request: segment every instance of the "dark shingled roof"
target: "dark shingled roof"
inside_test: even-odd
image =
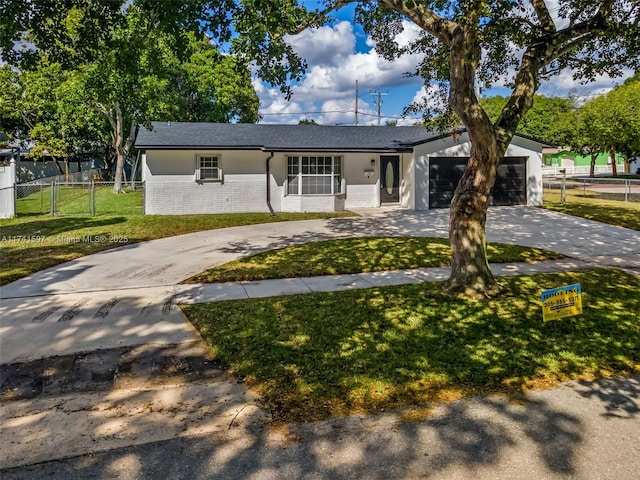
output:
[[[295,125],[241,124],[164,122],[152,122],[152,130],[141,127],[136,140],[136,149],[259,149],[267,151],[392,151],[405,150],[419,144],[442,138],[442,134],[417,126],[395,127],[374,127]]]

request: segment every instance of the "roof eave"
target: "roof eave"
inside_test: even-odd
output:
[[[257,150],[267,152],[280,152],[284,153],[301,152],[327,152],[350,153],[394,153],[411,152],[413,149],[409,147],[387,148],[382,148],[378,147],[372,148],[338,148],[316,147],[274,147],[252,146],[227,146],[205,145],[151,145],[136,145],[137,150],[223,150],[228,151]]]

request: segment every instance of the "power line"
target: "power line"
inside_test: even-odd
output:
[[[258,112],[260,116],[277,116],[294,115],[298,115],[302,116],[305,115],[318,114],[337,113],[352,114],[356,111],[352,110],[326,110],[324,111],[315,111],[293,112],[285,112],[263,113]],[[384,118],[397,119],[414,118],[412,117],[400,116],[394,115],[384,115]],[[378,113],[366,113],[360,111],[358,116],[378,117]]]

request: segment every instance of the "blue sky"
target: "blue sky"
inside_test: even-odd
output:
[[[387,62],[377,55],[374,44],[362,30],[360,26],[353,23],[353,5],[338,11],[334,24],[312,30],[308,30],[287,40],[308,63],[309,67],[303,81],[293,86],[293,95],[289,101],[277,90],[256,79],[254,84],[261,100],[262,123],[298,123],[301,118],[313,119],[319,123],[333,125],[353,125],[355,120],[355,81],[359,83],[358,108],[359,124],[377,124],[376,90],[385,94],[381,96],[382,125],[389,120],[397,120],[401,124],[410,124],[419,120],[419,116],[405,119],[401,118],[404,108],[424,94],[422,80],[416,77],[408,78],[403,74],[413,70],[420,60],[418,55],[401,57],[393,62]],[[573,80],[571,72],[564,72],[543,84],[538,92],[551,96],[567,96],[572,93],[588,98],[608,90],[623,80],[603,77],[588,85],[583,85]],[[420,30],[413,24],[408,22],[397,40],[403,42],[413,40]],[[486,96],[506,95],[510,90],[497,86],[482,93]],[[552,13],[557,10],[555,0],[546,0]]]

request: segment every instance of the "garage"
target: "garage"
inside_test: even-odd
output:
[[[527,198],[526,169],[527,157],[518,156],[504,157],[498,168],[496,179],[490,200],[490,205],[496,206],[515,205],[522,205],[527,204]],[[429,208],[449,208],[454,191],[463,173],[469,157],[429,157]]]

